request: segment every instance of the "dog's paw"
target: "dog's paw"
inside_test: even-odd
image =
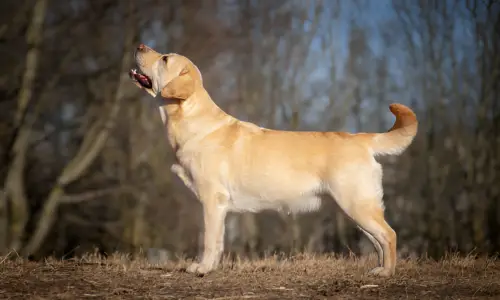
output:
[[[203,264],[197,263],[192,263],[186,270],[186,272],[193,274],[195,274],[199,276],[203,276],[208,273],[212,271],[214,269],[209,266]]]
[[[198,268],[201,265],[198,263],[194,262],[192,263],[186,268],[186,272],[191,273],[196,273]]]
[[[369,276],[370,275],[382,277],[389,277],[395,274],[394,273],[394,272],[389,269],[387,269],[383,267],[377,267],[368,272]]]

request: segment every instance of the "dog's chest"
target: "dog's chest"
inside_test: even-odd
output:
[[[183,146],[175,149],[175,154],[177,162],[183,169],[184,173],[194,185],[198,185],[201,181],[207,183],[211,182],[215,184],[218,182],[218,172],[220,172],[220,163],[215,163],[214,160],[211,156],[213,152],[208,152],[199,151],[199,147],[189,147]]]

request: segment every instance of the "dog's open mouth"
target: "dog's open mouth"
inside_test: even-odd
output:
[[[130,78],[138,82],[141,86],[145,88],[150,89],[152,88],[152,81],[147,75],[139,73],[136,69],[131,69],[129,72],[129,74]]]

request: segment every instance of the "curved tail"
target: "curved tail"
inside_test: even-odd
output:
[[[395,123],[389,131],[384,133],[369,133],[364,137],[375,155],[399,155],[411,144],[418,130],[418,123],[416,115],[410,108],[402,104],[394,103],[389,106],[391,112],[395,115],[396,119]]]

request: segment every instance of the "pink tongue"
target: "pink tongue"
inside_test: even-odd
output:
[[[136,72],[135,76],[136,80],[143,86],[147,88],[151,88],[152,86],[151,80],[146,76],[141,74],[137,74]]]

